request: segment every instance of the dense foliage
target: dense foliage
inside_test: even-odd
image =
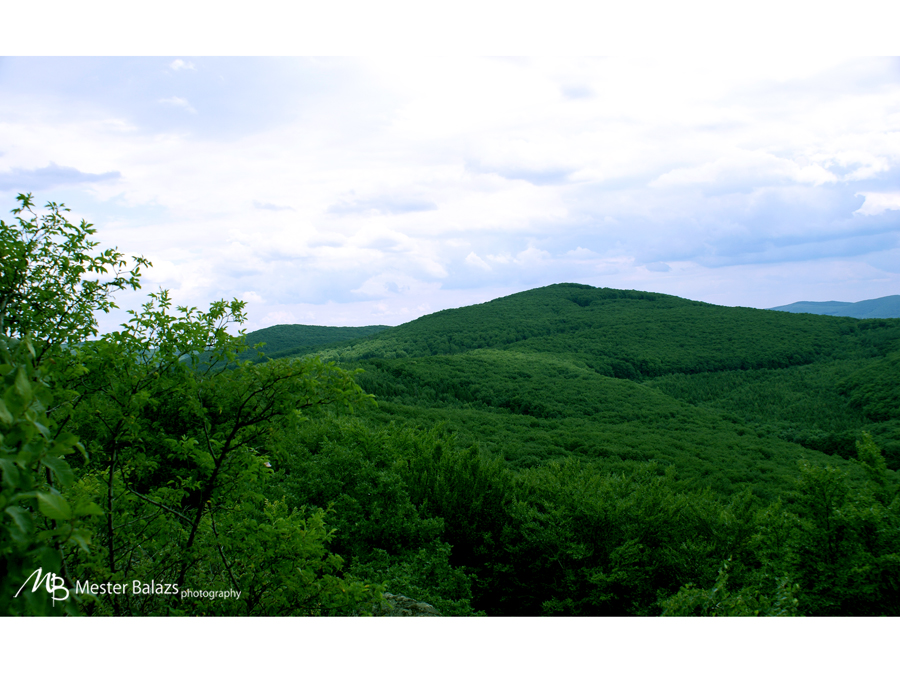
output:
[[[439,428],[425,432],[394,425],[374,425],[325,417],[303,427],[290,442],[295,449],[278,468],[279,491],[289,503],[333,504],[338,529],[334,541],[353,571],[390,589],[427,599],[447,614],[538,615],[657,615],[664,614],[773,615],[900,615],[900,500],[896,483],[870,437],[859,442],[861,481],[850,480],[844,470],[801,463],[781,497],[766,503],[745,490],[724,498],[707,489],[684,488],[674,467],[664,468],[657,462],[623,462],[618,470],[572,458],[526,469],[514,469],[472,446],[458,445],[458,437]]]
[[[7,614],[164,614],[319,615],[372,613],[388,590],[429,602],[448,615],[899,615],[900,607],[900,454],[900,320],[861,320],[720,307],[662,295],[565,284],[522,293],[474,307],[441,312],[395,328],[269,328],[246,339],[227,330],[245,319],[242,301],[217,301],[207,310],[174,306],[167,291],[159,291],[117,331],[97,338],[94,310],[111,310],[114,291],[139,287],[141,257],[130,268],[115,249],[94,255],[91,224],[69,225],[56,203],[39,217],[29,196],[21,196],[15,224],[0,226],[4,271],[0,288],[0,469],[0,611]],[[37,567],[70,590],[67,600],[32,583]],[[277,354],[323,349],[318,356],[265,358],[250,343]],[[58,276],[49,299],[40,278]],[[342,370],[334,359],[359,369]]]
[[[496,614],[895,614],[898,580],[896,524],[898,479],[893,470],[900,466],[900,407],[897,396],[900,320],[860,320],[713,306],[662,295],[564,284],[526,292],[478,306],[441,312],[367,338],[332,346],[325,353],[362,367],[358,382],[379,400],[379,407],[361,412],[377,428],[393,422],[422,431],[441,423],[472,464],[485,460],[487,473],[503,474],[495,488],[458,481],[458,501],[438,510],[434,493],[421,498],[426,513],[443,519],[454,562],[473,575],[472,606]],[[877,480],[855,457],[878,446],[886,448]],[[505,494],[470,511],[465,498],[486,490]],[[441,473],[434,467],[422,467],[429,476]]]
[[[0,531],[4,585],[3,607],[13,613],[80,612],[90,614],[350,614],[370,612],[380,599],[380,587],[359,581],[342,572],[343,560],[326,549],[331,535],[322,509],[288,508],[283,501],[267,497],[266,484],[272,473],[267,456],[278,433],[323,406],[338,407],[368,401],[349,373],[315,359],[270,361],[255,365],[237,360],[247,344],[227,332],[228,324],[244,320],[242,301],[215,302],[208,311],[173,306],[167,292],[158,292],[118,331],[85,343],[62,341],[63,326],[79,339],[96,333],[95,310],[114,308],[108,292],[126,285],[85,279],[83,275],[121,268],[121,256],[114,249],[91,259],[90,224],[74,227],[63,221],[62,208],[50,203],[49,213],[4,229],[4,262],[30,247],[18,245],[17,234],[40,243],[40,258],[26,257],[16,274],[4,274],[9,319],[3,323],[4,406],[0,410],[2,427],[3,521]],[[36,570],[61,576],[71,596],[61,601],[25,582]],[[42,304],[46,288],[34,280],[48,269],[69,270],[59,299]],[[138,288],[138,269],[132,269],[127,283]],[[20,196],[24,209],[32,206],[30,197]],[[214,600],[226,592],[236,598]]]

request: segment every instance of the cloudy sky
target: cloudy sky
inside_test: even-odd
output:
[[[354,57],[0,57],[0,209],[5,220],[18,192],[32,192],[39,202],[60,201],[97,226],[100,243],[152,259],[143,288],[170,288],[177,302],[203,307],[215,299],[237,297],[248,301],[249,330],[281,323],[338,325],[399,324],[424,315],[562,281],[661,292],[724,305],[765,308],[803,300],[855,301],[900,293],[900,59],[877,57],[726,58],[700,55],[598,58]]]

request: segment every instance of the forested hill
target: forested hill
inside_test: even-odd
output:
[[[895,382],[900,379],[900,320],[867,320],[718,306],[661,294],[560,283],[512,295],[478,305],[442,311],[369,336],[328,346],[317,352],[321,357],[363,369],[358,382],[379,400],[379,422],[394,420],[426,426],[439,420],[462,437],[522,468],[573,455],[608,462],[656,460],[660,465],[675,465],[683,478],[727,492],[741,484],[775,495],[800,457],[853,458],[862,431],[872,433],[892,468],[900,467],[900,403]]]
[[[724,307],[662,294],[570,284],[559,284],[506,296],[480,305],[438,312],[363,339],[349,341],[328,349],[323,355],[345,361],[373,358],[415,357],[444,354],[449,355],[485,348],[556,354],[606,376],[635,379],[674,373],[691,373],[785,367],[829,360],[882,356],[900,347],[900,320],[856,320],[746,308]]]
[[[846,302],[832,301],[822,302],[802,301],[783,306],[775,307],[768,310],[846,317],[859,318],[900,318],[900,295],[892,295],[884,297],[856,302]]]
[[[388,326],[380,325],[357,327],[337,327],[291,324],[283,324],[257,330],[246,335],[246,342],[251,346],[263,344],[263,352],[269,357],[275,358],[302,355],[339,342],[368,336],[389,328]]]

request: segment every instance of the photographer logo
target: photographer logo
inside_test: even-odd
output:
[[[28,584],[33,577],[35,581],[32,587],[32,594],[39,589],[43,580],[45,590],[50,594],[54,605],[59,601],[66,601],[69,597],[69,590],[65,585],[63,578],[51,572],[43,575],[42,568],[37,568],[28,578],[16,594],[16,598],[20,595],[22,591]],[[57,595],[59,591],[63,595]]]

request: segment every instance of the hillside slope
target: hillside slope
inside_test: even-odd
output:
[[[747,485],[770,498],[786,488],[800,458],[836,465],[855,455],[855,444],[865,429],[881,444],[891,468],[900,467],[900,419],[891,376],[900,346],[900,320],[862,320],[712,305],[660,294],[560,284],[513,295],[479,305],[439,312],[364,338],[347,341],[325,348],[318,354],[364,370],[357,380],[382,403],[371,415],[379,424],[393,420],[422,427],[441,422],[464,438],[522,468],[573,455],[618,467],[648,460],[675,467],[684,482],[727,493]]]
[[[289,324],[272,326],[251,332],[246,335],[246,341],[249,346],[264,344],[263,351],[268,357],[276,358],[301,355],[344,341],[356,339],[377,333],[389,327],[380,325],[357,327],[337,327]]]
[[[604,375],[638,380],[677,372],[690,373],[730,370],[786,367],[823,361],[884,355],[900,346],[900,321],[864,321],[745,308],[724,307],[655,293],[611,289],[572,284],[560,284],[519,293],[474,306],[441,311],[363,339],[351,340],[324,351],[325,356],[348,362],[372,358],[397,358],[462,353],[482,348],[552,353],[582,364]]]

